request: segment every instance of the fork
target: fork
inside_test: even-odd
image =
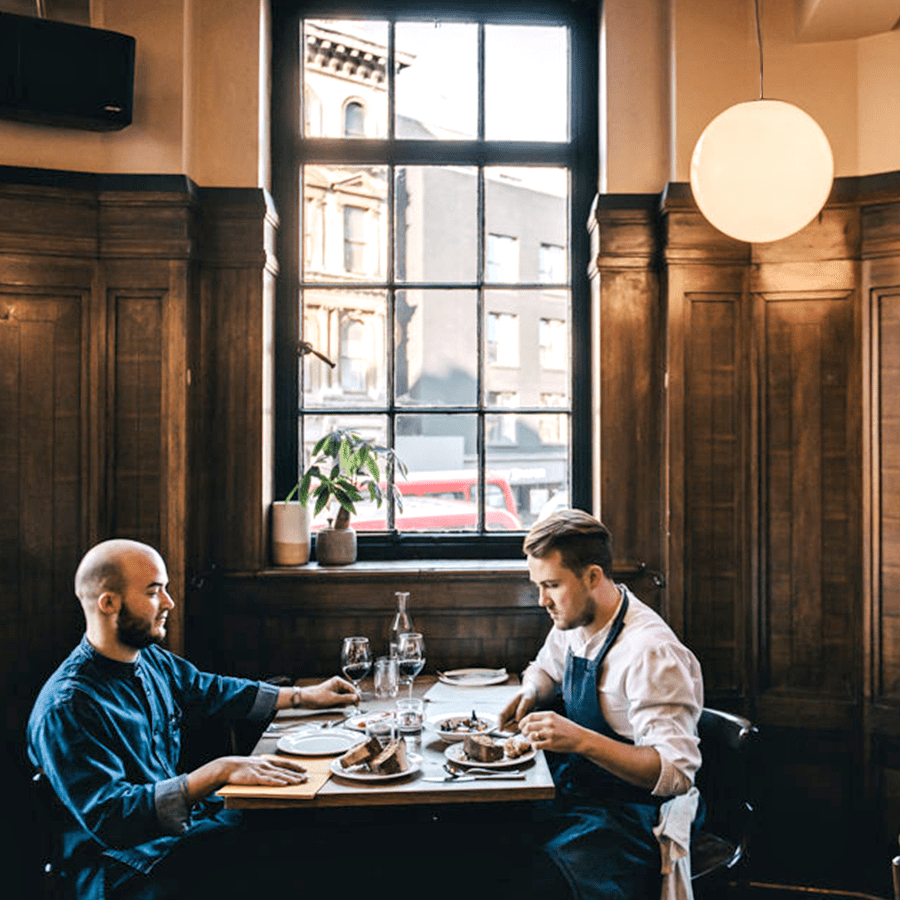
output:
[[[460,777],[468,775],[474,775],[500,777],[505,776],[519,777],[524,774],[518,769],[491,769],[475,767],[460,767],[448,761],[444,763],[443,767],[452,777]]]

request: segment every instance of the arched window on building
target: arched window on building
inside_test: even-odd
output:
[[[357,138],[361,138],[365,137],[365,113],[363,105],[357,101],[352,101],[346,104],[344,111],[344,122],[343,133],[344,137]]]

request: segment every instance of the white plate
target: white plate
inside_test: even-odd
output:
[[[348,717],[343,726],[343,727],[364,733],[366,728],[366,723],[388,717],[393,712],[381,710],[383,711],[374,711],[368,714],[359,714]]]
[[[490,686],[504,683],[508,680],[509,675],[506,669],[465,668],[441,672],[438,679],[444,683],[457,686],[472,687]]]
[[[460,712],[444,713],[430,717],[427,721],[427,726],[443,740],[447,742],[462,742],[466,736],[467,732],[453,732],[440,730],[439,725],[449,719],[470,718],[473,710]],[[476,711],[477,718],[488,723],[488,727],[482,731],[474,733],[486,734],[498,725],[498,715]]]
[[[445,749],[444,754],[448,760],[458,765],[489,769],[495,769],[514,768],[535,758],[536,752],[534,747],[529,751],[513,759],[506,758],[493,762],[481,762],[470,759],[466,756],[463,743],[452,743]]]
[[[408,768],[401,772],[388,774],[375,773],[361,766],[353,766],[346,769],[342,767],[338,759],[331,760],[330,769],[334,775],[351,780],[361,782],[380,782],[394,780],[405,777],[418,771],[421,767],[422,757],[415,754],[409,754],[407,759]]]
[[[277,743],[278,750],[290,754],[306,756],[333,756],[341,754],[360,741],[358,734],[347,731],[329,729],[287,734],[281,737]]]

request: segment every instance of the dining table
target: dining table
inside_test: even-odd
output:
[[[423,674],[415,680],[412,695],[424,700],[423,728],[419,734],[404,734],[411,763],[410,771],[386,778],[368,778],[344,771],[336,761],[343,751],[305,756],[294,751],[297,746],[322,744],[314,740],[294,740],[290,737],[345,734],[345,743],[363,741],[365,734],[346,727],[351,722],[361,725],[359,718],[395,710],[398,698],[408,694],[403,686],[397,698],[375,698],[368,678],[361,683],[362,697],[359,709],[279,710],[251,751],[255,755],[289,756],[306,767],[309,781],[297,786],[269,787],[246,785],[226,785],[218,792],[228,809],[256,810],[365,808],[370,807],[451,807],[464,804],[483,804],[484,810],[553,799],[554,785],[543,751],[533,749],[521,759],[506,761],[475,777],[465,770],[475,763],[454,767],[463,771],[461,776],[448,773],[448,754],[458,757],[462,745],[447,741],[437,730],[438,723],[455,716],[497,716],[519,689],[516,675],[468,681]],[[300,685],[315,683],[316,679],[301,679]]]

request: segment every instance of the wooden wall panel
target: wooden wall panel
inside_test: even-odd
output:
[[[766,689],[854,699],[857,686],[859,550],[852,521],[858,518],[858,470],[853,466],[856,456],[848,425],[856,388],[851,383],[853,348],[847,337],[854,334],[854,311],[851,295],[828,299],[767,297],[765,304],[765,377],[762,381],[765,525],[763,539],[767,563],[764,578],[766,616],[764,621]]]
[[[0,494],[3,498],[3,512],[0,518],[0,589],[5,600],[2,610],[2,675],[4,684],[25,686],[4,704],[8,723],[20,724],[35,685],[44,679],[77,639],[82,626],[81,615],[72,594],[72,578],[84,537],[82,478],[85,470],[84,393],[85,378],[84,297],[49,292],[0,289],[0,370],[3,386],[0,414]]]
[[[880,630],[880,669],[875,692],[879,699],[900,700],[900,293],[884,292],[876,296],[875,321],[876,330],[874,338],[877,346],[875,378],[877,386],[877,407],[875,411],[875,433],[877,444],[877,470],[874,474],[877,493],[877,517],[875,536],[878,546],[876,582],[874,586],[880,610],[877,626]]]
[[[688,317],[685,357],[685,517],[684,560],[689,643],[702,661],[707,691],[737,694],[743,686],[744,639],[743,614],[747,592],[746,573],[749,530],[747,526],[746,477],[748,417],[746,403],[746,366],[742,346],[746,325],[741,295],[708,296],[690,294],[687,299]]]
[[[162,399],[162,300],[158,297],[148,297],[119,295],[112,299],[114,346],[113,470],[111,475],[113,502],[111,532],[159,547],[161,543],[161,502],[163,481],[167,474],[162,472],[161,439],[164,429],[161,415]]]
[[[610,528],[617,560],[644,564],[659,573],[665,569],[663,458],[666,433],[660,427],[664,388],[663,336],[656,251],[655,209],[626,206],[620,209],[612,198],[596,205],[591,222],[593,244],[595,334],[594,358],[597,419],[594,424],[596,447],[595,512]],[[660,611],[675,614],[669,618],[677,632],[683,628],[679,610],[664,610],[666,593],[649,581],[642,584],[641,599]]]

